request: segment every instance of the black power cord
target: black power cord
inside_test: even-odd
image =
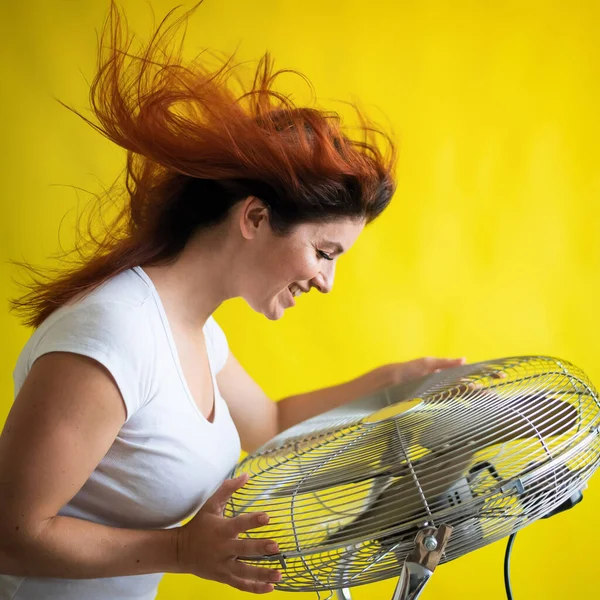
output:
[[[513,600],[510,578],[510,558],[515,537],[517,532],[516,531],[509,536],[506,548],[504,560],[504,581],[507,600]],[[573,507],[580,502],[583,498],[581,491],[577,490],[568,498],[553,510],[542,517],[544,519],[551,517]]]
[[[511,586],[510,577],[510,560],[512,548],[517,532],[514,532],[509,536],[508,541],[506,548],[504,560],[504,581],[507,599],[508,600],[513,600],[512,590]]]

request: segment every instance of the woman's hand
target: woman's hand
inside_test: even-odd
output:
[[[224,583],[243,591],[257,593],[266,593],[274,590],[272,582],[280,581],[281,575],[278,570],[256,567],[238,560],[239,555],[247,557],[274,554],[279,551],[275,542],[267,539],[254,540],[238,539],[238,534],[266,525],[269,519],[266,513],[246,513],[233,518],[223,518],[223,511],[228,500],[233,493],[245,485],[249,476],[245,474],[237,478],[226,480],[195,516],[192,520],[178,530],[178,562],[182,571],[207,579]]]
[[[425,357],[401,363],[391,363],[378,368],[373,371],[385,381],[387,382],[387,386],[395,385],[418,379],[445,369],[464,365],[466,361],[465,357],[454,359],[430,357]]]

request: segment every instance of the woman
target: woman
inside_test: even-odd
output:
[[[92,125],[128,152],[126,177],[127,203],[106,234],[75,267],[45,281],[40,279],[13,305],[35,330],[19,357],[14,374],[16,398],[0,441],[0,599],[154,599],[162,572],[190,573],[255,593],[270,592],[281,573],[244,564],[237,557],[278,552],[273,542],[236,539],[240,533],[267,523],[268,514],[249,514],[226,520],[221,514],[228,497],[247,482],[245,477],[224,481],[243,449],[251,452],[282,430],[313,415],[398,382],[459,364],[461,360],[425,359],[382,367],[345,385],[271,402],[230,352],[224,334],[211,315],[227,298],[240,297],[269,319],[279,319],[301,293],[331,290],[337,258],[350,248],[364,227],[385,209],[393,194],[393,147],[386,159],[373,141],[375,134],[363,119],[362,142],[345,136],[335,115],[297,106],[272,89],[275,78],[268,55],[261,60],[251,90],[235,95],[230,63],[213,72],[197,60],[184,67],[179,55],[166,53],[164,41],[190,13],[164,30],[165,20],[141,55],[129,56],[118,11],[113,4],[101,40],[99,71],[92,84],[91,100],[100,125]]]

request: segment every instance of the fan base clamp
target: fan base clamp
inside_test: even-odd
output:
[[[438,528],[431,526],[427,526],[420,529],[416,536],[414,549],[406,557],[392,600],[417,600],[441,559],[446,545],[453,531],[453,527],[442,523]],[[351,600],[351,595],[349,589],[345,588],[337,591],[337,600]]]

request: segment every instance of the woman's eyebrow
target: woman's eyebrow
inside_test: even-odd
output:
[[[323,240],[322,244],[334,247],[337,252],[341,254],[342,253],[344,253],[344,248],[338,242],[334,242],[329,240]]]

